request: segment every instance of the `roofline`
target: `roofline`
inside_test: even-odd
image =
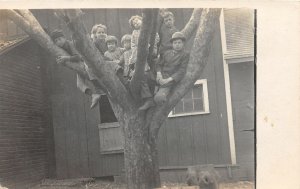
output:
[[[31,40],[31,39],[28,35],[23,37],[25,38],[21,40],[12,45],[7,47],[0,51],[0,56],[6,53],[11,50],[17,46],[18,46],[30,40]]]

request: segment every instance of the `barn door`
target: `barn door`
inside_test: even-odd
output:
[[[122,130],[115,116],[108,99],[106,95],[101,97],[100,102],[100,123],[98,126],[99,132],[100,150],[101,154],[106,154],[123,153],[124,145],[124,137],[122,133]]]

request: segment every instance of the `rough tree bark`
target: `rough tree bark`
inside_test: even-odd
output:
[[[125,143],[124,151],[126,179],[128,189],[151,189],[160,186],[157,143],[159,129],[166,119],[169,112],[185,94],[188,90],[192,88],[194,83],[199,77],[207,63],[207,58],[209,54],[210,44],[214,34],[214,30],[219,17],[220,9],[195,9],[189,22],[183,31],[189,38],[195,29],[198,28],[191,53],[190,58],[185,76],[178,84],[171,93],[166,103],[160,106],[156,106],[146,111],[138,112],[138,104],[129,90],[122,82],[121,76],[115,73],[115,65],[110,62],[106,62],[97,50],[90,39],[87,31],[81,19],[82,12],[78,10],[64,10],[57,13],[65,22],[71,31],[77,48],[84,58],[89,67],[94,70],[99,82],[104,86],[115,114],[124,131]],[[8,16],[53,56],[64,55],[66,52],[55,46],[49,37],[43,30],[39,24],[30,12],[26,10],[16,11],[10,10],[6,10]],[[137,69],[135,75],[136,85],[132,85],[135,90],[135,94],[139,93],[140,88],[138,80],[143,77],[144,68],[148,52],[148,44],[150,36],[152,30],[145,23],[142,27],[138,47],[138,58]],[[143,10],[143,22],[152,24],[158,11],[149,10]]]
[[[146,64],[148,53],[149,52],[148,47],[151,31],[153,13],[151,9],[144,9],[142,12],[142,16],[143,16],[142,20],[142,24],[138,41],[137,58],[135,66],[135,71],[130,83],[130,88],[132,92],[132,93],[136,98],[136,100],[140,99],[140,92],[143,79],[145,76],[144,72]]]

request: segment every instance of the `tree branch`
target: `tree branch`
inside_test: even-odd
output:
[[[125,111],[132,111],[137,108],[134,101],[131,96],[129,92],[120,80],[124,77],[118,72],[120,67],[117,63],[113,62],[104,61],[103,57],[94,44],[91,40],[88,33],[86,28],[81,18],[82,14],[81,10],[65,10],[65,16],[67,16],[70,22],[66,24],[70,30],[77,49],[84,58],[89,67],[94,73],[97,77],[99,82],[106,88],[109,97],[112,103],[119,104],[118,106]]]
[[[148,54],[148,49],[149,39],[151,31],[151,26],[153,14],[151,9],[143,9],[143,16],[141,29],[138,41],[137,54],[137,58],[135,66],[135,70],[134,74],[130,83],[131,92],[135,97],[139,97],[142,81],[143,81],[145,76],[144,71],[145,73],[145,67]]]
[[[198,27],[201,15],[203,9],[197,8],[198,9],[194,9],[189,21],[188,22],[185,26],[181,31],[184,35],[186,37],[186,41],[188,41],[194,32],[197,28]]]
[[[58,47],[53,43],[52,39],[48,36],[35,18],[31,13],[30,11],[26,10],[20,10],[16,11],[14,10],[10,10],[6,9],[8,10],[4,10],[8,17],[10,19],[17,25],[20,27],[33,39],[43,48],[48,51],[51,55],[55,57],[60,56],[65,56],[69,54],[64,51],[64,50]],[[87,77],[87,74],[82,67],[77,64],[75,64],[71,62],[66,62],[65,65],[69,68],[76,71],[76,72],[80,74],[84,77]]]
[[[169,97],[167,102],[161,106],[156,107],[155,113],[158,119],[162,120],[166,118],[168,114],[176,105],[179,101],[193,86],[197,79],[199,78],[208,62],[208,57],[210,52],[211,42],[214,36],[215,28],[219,25],[217,25],[219,18],[221,9],[204,9],[201,16],[200,22],[194,41],[193,47],[190,55],[190,59],[188,64],[186,73],[184,77],[175,87],[172,91]],[[153,127],[155,128],[150,129],[154,131],[158,128]]]
[[[154,50],[156,37],[157,35],[158,16],[159,9],[154,9],[153,12],[152,22],[151,26],[152,24],[152,29],[150,37],[150,40],[149,45],[150,43],[149,51],[149,55],[147,59],[147,62],[150,68],[154,73],[155,71],[155,66],[154,68],[155,64],[154,66],[153,55],[152,57]]]

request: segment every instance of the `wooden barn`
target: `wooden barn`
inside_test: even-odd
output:
[[[99,106],[90,110],[90,98],[81,93],[76,87],[76,73],[56,64],[54,58],[48,55],[19,28],[1,15],[0,26],[0,164],[0,184],[14,188],[23,188],[31,185],[44,178],[53,177],[58,178],[101,177],[122,175],[124,171],[122,132],[106,97],[101,98]],[[192,90],[184,97],[170,113],[169,117],[161,129],[159,139],[159,161],[162,180],[184,181],[187,166],[199,164],[213,164],[226,179],[254,180],[255,145],[254,140],[254,111],[255,107],[254,82],[254,10],[246,9],[223,9],[220,18],[220,24],[215,33],[207,66]],[[108,34],[116,36],[120,39],[123,35],[132,31],[128,23],[129,18],[133,15],[140,14],[140,10],[134,9],[83,9],[86,27],[89,31],[94,24],[101,23],[106,25],[108,29]],[[52,10],[31,10],[44,27],[51,31],[60,27],[68,35],[67,27],[58,19],[54,15]],[[169,9],[175,14],[175,25],[181,30],[190,18],[193,9]],[[192,40],[187,43],[187,51],[191,48]]]

